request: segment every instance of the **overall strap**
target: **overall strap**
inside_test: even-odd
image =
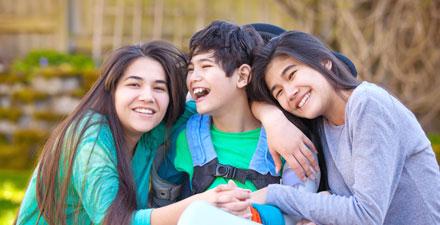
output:
[[[238,168],[228,165],[220,164],[216,157],[210,161],[202,166],[198,166],[194,167],[194,173],[192,181],[192,194],[200,193],[206,190],[214,181],[218,177],[222,177],[228,179],[233,179],[238,181],[244,184],[246,180],[250,181],[254,184],[257,189],[263,188],[270,184],[276,183],[280,183],[280,176],[273,176],[270,174],[261,174],[255,170],[249,169],[242,169]]]
[[[275,164],[273,159],[269,152],[269,149],[267,143],[266,133],[263,127],[261,129],[259,140],[254,154],[250,163],[249,168],[258,172],[261,174],[270,174],[273,176],[280,176],[276,172]]]
[[[217,157],[214,147],[212,143],[211,135],[210,131],[211,121],[211,116],[205,115],[195,114],[189,118],[186,128],[186,133],[188,144],[189,149],[191,153],[193,164],[193,166],[201,166],[208,162]]]

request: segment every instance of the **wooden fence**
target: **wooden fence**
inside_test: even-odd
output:
[[[175,0],[0,0],[0,61],[9,62],[16,57],[22,56],[32,49],[39,48],[48,48],[72,52],[84,52],[93,55],[94,59],[99,60],[106,51],[119,47],[124,44],[141,42],[156,39],[164,39],[172,42],[182,48],[186,48],[187,42],[192,33],[215,19],[224,19],[239,23],[262,22],[268,22],[289,28],[289,17],[275,1],[259,0],[226,0],[222,1],[210,0],[187,0],[183,1]]]
[[[107,51],[118,47],[124,44],[142,42],[154,39],[165,39],[185,50],[191,34],[215,19],[229,20],[241,24],[256,22],[266,22],[275,24],[288,29],[297,29],[315,34],[332,47],[348,56],[358,66],[359,78],[381,84],[402,100],[417,116],[426,130],[440,132],[440,49],[440,0],[320,0],[309,1],[289,0],[0,0],[0,73],[2,63],[6,64],[16,57],[22,56],[32,49],[50,48],[70,52],[83,52],[91,55],[98,63]]]

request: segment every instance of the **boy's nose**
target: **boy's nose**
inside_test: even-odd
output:
[[[190,75],[189,77],[189,81],[191,82],[198,81],[202,80],[202,77],[199,71],[198,70],[194,70]]]

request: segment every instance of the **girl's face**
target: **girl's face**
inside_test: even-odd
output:
[[[167,81],[165,72],[160,63],[148,57],[143,57],[135,60],[128,66],[118,83],[115,92],[115,104],[117,116],[121,122],[125,132],[130,138],[139,138],[144,133],[149,131],[158,125],[165,116],[169,102],[169,95],[167,87]]]
[[[334,89],[321,73],[297,61],[293,58],[288,56],[277,56],[268,65],[265,77],[266,84],[272,95],[285,110],[298,117],[312,119],[322,115],[326,115],[331,107],[331,101],[336,93]],[[331,69],[331,61],[325,65],[327,69]]]

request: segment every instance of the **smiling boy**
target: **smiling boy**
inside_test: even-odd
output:
[[[192,36],[190,43],[190,60],[188,68],[187,85],[190,94],[196,103],[198,114],[191,117],[172,143],[169,155],[177,172],[173,174],[167,166],[162,166],[159,172],[159,177],[177,184],[184,182],[179,198],[184,198],[228,182],[232,179],[239,187],[254,191],[270,184],[280,182],[280,176],[275,170],[275,166],[268,149],[265,132],[260,123],[252,114],[246,90],[251,75],[252,49],[263,43],[258,33],[250,26],[241,27],[227,22],[216,21]],[[277,208],[269,206],[257,206],[260,211],[264,208],[263,220],[272,220],[271,224],[284,224],[283,217]],[[177,194],[172,191],[157,192],[156,196],[165,196],[175,198]],[[297,177],[293,183],[301,183]]]

